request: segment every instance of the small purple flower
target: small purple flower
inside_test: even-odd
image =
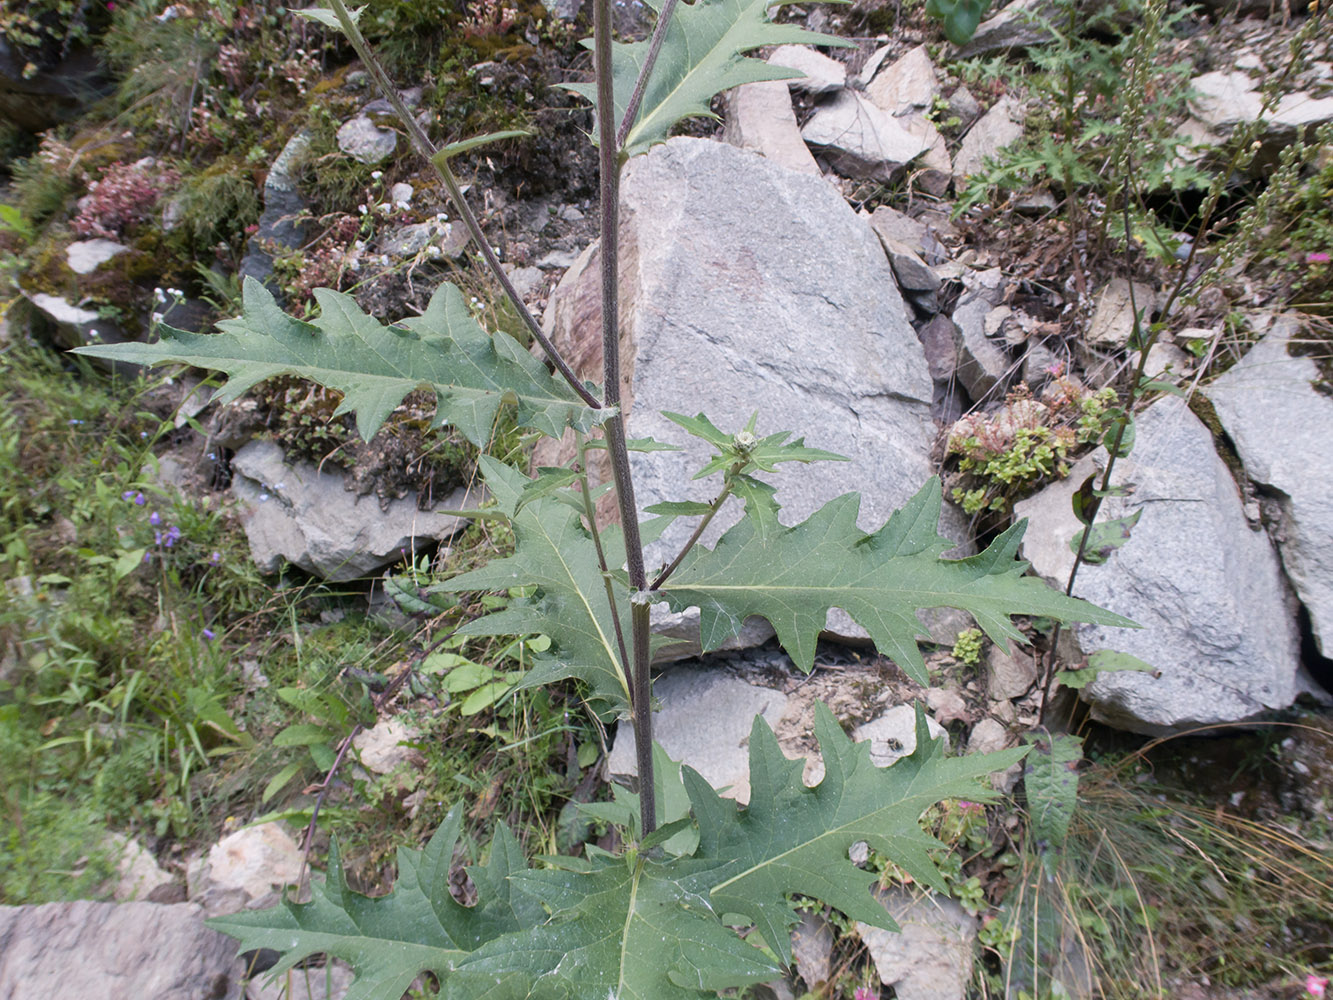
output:
[[[122,493],[122,501],[128,501],[132,500],[135,496],[135,491],[131,490]]]
[[[84,421],[80,419],[71,419],[67,422],[69,426],[78,426],[83,425]]]
[[[172,525],[168,529],[164,537],[164,543],[167,548],[171,548],[181,537],[181,532],[178,526]]]
[[[146,500],[142,492],[136,492],[133,497],[133,501],[136,506],[145,506]]]
[[[259,495],[258,499],[260,503],[266,502],[269,498],[268,493],[263,492]]]
[[[163,534],[160,530],[154,532],[155,545],[160,546],[163,544],[163,540],[164,538]]]
[[[212,641],[216,636],[212,629],[204,628],[201,633],[202,637],[205,641]]]
[[[152,559],[152,552],[145,552],[143,560],[144,563],[151,563]]]
[[[154,526],[157,526],[161,524],[161,516],[156,510],[149,515],[149,523]]]
[[[1327,264],[1333,261],[1333,256],[1328,252],[1312,252],[1306,254],[1305,262],[1308,264]]]
[[[209,561],[210,564],[216,566],[221,564],[222,556],[220,552],[215,549],[211,554]]]

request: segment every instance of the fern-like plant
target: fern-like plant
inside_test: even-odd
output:
[[[874,877],[847,860],[852,844],[866,841],[925,886],[944,887],[927,853],[938,844],[917,827],[922,811],[944,797],[986,798],[976,779],[1014,763],[1024,751],[950,759],[930,736],[918,709],[916,752],[881,771],[821,707],[816,725],[826,776],[810,789],[761,718],[750,737],[751,801],[745,809],[719,796],[693,769],[665,765],[652,744],[649,607],[656,602],[701,610],[703,647],[717,648],[752,614],[766,617],[799,667],[811,670],[816,638],[831,607],[844,608],[916,681],[926,682],[917,610],[945,606],[967,610],[994,641],[1017,637],[1013,613],[1128,626],[1127,620],[1046,588],[1014,557],[1024,526],[1009,529],[979,555],[953,562],[939,557],[950,544],[936,533],[942,494],[935,480],[873,534],[857,528],[858,497],[839,497],[798,525],[785,525],[766,476],[783,462],[837,459],[783,433],[758,437],[754,425],[729,434],[701,416],[671,418],[717,449],[705,472],[722,477],[713,504],[659,504],[655,521],[639,522],[620,407],[616,289],[617,182],[624,160],[662,140],[683,117],[706,113],[711,97],[737,84],[789,75],[743,53],[778,42],[846,43],[769,20],[768,0],[697,0],[674,11],[674,0],[663,3],[650,41],[613,44],[609,0],[596,0],[594,30],[596,84],[582,89],[596,104],[601,165],[604,381],[601,389],[580,382],[510,287],[449,169],[450,156],[491,136],[435,150],[404,108],[400,112],[420,151],[431,159],[488,264],[554,368],[554,375],[504,334],[489,335],[472,320],[456,287],[444,285],[421,317],[386,328],[336,292],[320,291],[321,317],[309,324],[284,314],[261,285],[246,283],[243,315],[204,337],[167,329],[159,343],[85,347],[82,352],[142,364],[185,363],[225,372],[224,400],[273,375],[295,375],[337,389],[369,438],[410,390],[427,387],[438,396],[438,417],[480,444],[501,405],[515,406],[519,424],[556,437],[572,427],[586,447],[608,448],[620,515],[619,527],[598,528],[583,464],[535,477],[487,457],[480,462],[498,516],[509,520],[517,542],[514,555],[437,585],[448,592],[530,587],[530,595],[462,629],[473,635],[545,633],[552,641],[521,682],[529,686],[575,677],[604,714],[633,713],[639,778],[638,815],[627,814],[624,854],[550,859],[533,869],[502,826],[483,865],[469,869],[478,902],[464,907],[451,896],[448,876],[462,816],[457,807],[423,851],[401,851],[397,888],[374,900],[349,889],[334,845],[327,878],[310,901],[215,920],[244,947],[280,951],[279,973],[315,952],[343,958],[357,970],[349,1000],[396,1000],[419,973],[431,972],[446,998],[624,1000],[695,998],[769,979],[790,959],[791,894],[823,898],[854,919],[892,929],[892,920],[869,892]],[[701,528],[652,582],[644,565],[643,538],[677,516],[698,518]],[[399,100],[340,0],[311,15],[345,32],[390,101]],[[745,505],[745,517],[710,549],[697,543],[703,525],[733,495]],[[658,828],[658,799],[689,804],[689,813]],[[729,929],[738,922],[754,927],[764,950]]]

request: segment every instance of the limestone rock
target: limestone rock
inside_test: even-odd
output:
[[[802,912],[800,922],[791,932],[792,952],[797,971],[807,986],[814,988],[829,981],[831,972],[831,960],[835,937],[833,929],[826,918],[819,912],[808,910]]]
[[[102,264],[121,253],[127,252],[130,248],[109,239],[96,238],[72,242],[66,249],[67,262],[70,270],[79,275],[92,273]]]
[[[1293,317],[1279,317],[1268,334],[1244,358],[1211,386],[1207,393],[1250,478],[1275,490],[1282,516],[1277,538],[1286,574],[1309,613],[1315,639],[1323,655],[1333,659],[1333,461],[1328,450],[1333,438],[1333,400],[1314,388],[1322,376],[1313,358],[1290,355],[1290,341],[1301,336],[1300,321]]]
[[[952,318],[959,331],[961,346],[957,377],[974,401],[998,395],[1011,372],[1011,362],[1002,339],[990,337],[987,332],[987,318],[993,310],[1001,305],[1003,296],[1003,275],[998,267],[982,272],[968,272],[963,275],[964,290],[955,307]]]
[[[679,641],[654,650],[654,664],[669,662],[701,655],[700,630],[700,612],[698,608],[689,608],[682,612],[671,612],[666,603],[653,605],[650,622],[652,631],[657,635]],[[768,620],[758,616],[751,616],[745,620],[740,632],[716,647],[716,652],[750,648],[762,645],[776,633]]]
[[[1237,125],[1258,119],[1262,111],[1263,98],[1259,88],[1262,81],[1241,70],[1207,72],[1191,81],[1190,88],[1195,94],[1191,101],[1192,111],[1210,129],[1224,133]],[[1311,129],[1333,120],[1333,97],[1316,98],[1305,92],[1284,94],[1266,120],[1265,141],[1289,141],[1300,127]]]
[[[727,114],[724,138],[734,146],[755,151],[772,161],[795,171],[817,175],[822,174],[801,135],[792,106],[790,94],[784,81],[763,81],[743,85],[728,92],[726,99]]]
[[[462,256],[469,243],[470,235],[464,225],[445,222],[427,221],[400,227],[385,237],[382,246],[384,252],[399,260],[412,258],[432,245],[438,247],[440,256],[454,261]]]
[[[965,133],[953,163],[953,171],[955,178],[960,180],[981,171],[987,158],[995,156],[999,151],[1022,137],[1022,105],[1016,98],[1005,95]]]
[[[938,275],[927,266],[917,253],[905,244],[892,240],[882,240],[883,244],[900,287],[905,291],[937,291],[942,283]]]
[[[893,987],[898,1000],[964,1000],[971,977],[974,944],[977,932],[975,919],[968,915],[957,902],[944,896],[906,888],[876,890],[877,896],[900,927],[901,933],[890,932],[858,921],[855,928],[870,953],[882,983]]]
[[[337,144],[340,150],[359,162],[369,165],[377,164],[392,156],[396,149],[398,138],[396,133],[388,129],[380,128],[366,115],[359,115],[340,126],[336,135]]]
[[[81,901],[0,908],[0,995],[10,1000],[48,1000],[55,997],[82,997],[115,1000],[240,1000],[235,940],[204,926],[204,911],[195,904],[162,905],[144,902],[106,903]]]
[[[250,544],[252,557],[263,572],[276,572],[284,559],[308,572],[338,583],[365,576],[393,562],[418,539],[443,541],[466,525],[465,519],[419,510],[411,499],[394,499],[382,511],[375,497],[359,497],[346,490],[344,476],[320,470],[308,461],[285,465],[282,447],[272,441],[254,440],[237,451],[231,464],[236,475],[231,490],[241,503],[241,520]],[[445,509],[468,506],[467,490],[460,488],[442,502]]]
[[[878,767],[886,767],[915,752],[917,743],[914,706],[905,704],[895,706],[873,721],[858,726],[853,732],[853,741],[860,742],[869,740],[871,744],[871,762]],[[926,719],[927,727],[932,739],[942,738],[947,749],[949,742],[948,734],[939,723],[927,714]]]
[[[120,834],[108,834],[112,854],[117,857],[117,878],[112,897],[118,902],[138,900],[146,901],[153,892],[174,882],[173,876],[160,868],[154,856],[137,841]]]
[[[1156,294],[1151,287],[1142,283],[1133,283],[1131,304],[1131,282],[1123,278],[1113,278],[1097,293],[1095,309],[1087,337],[1089,343],[1103,349],[1125,347],[1133,333],[1136,309],[1145,332],[1156,303]]]
[[[818,107],[801,132],[806,142],[823,148],[823,154],[834,168],[845,177],[894,183],[908,165],[931,148],[932,142],[924,134],[915,134],[902,123],[855,92],[843,91],[829,102]]]
[[[1138,672],[1105,673],[1082,691],[1098,719],[1125,729],[1155,735],[1211,723],[1242,720],[1292,703],[1298,691],[1299,643],[1294,617],[1287,608],[1278,560],[1267,535],[1248,526],[1235,482],[1214,450],[1210,432],[1178,398],[1166,396],[1137,417],[1136,447],[1130,457],[1117,463],[1116,481],[1136,484],[1131,497],[1107,497],[1098,518],[1102,520],[1143,512],[1129,539],[1101,565],[1083,566],[1076,581],[1075,595],[1132,618],[1144,627],[1136,630],[1080,625],[1074,631],[1084,652],[1107,648],[1129,653],[1159,669],[1161,676]],[[1069,477],[1016,506],[1016,516],[1030,518],[1023,551],[1039,574],[1063,587],[1075,555],[1068,544],[1080,527],[1070,508],[1070,496],[1104,457],[1103,451],[1078,463]]]
[[[656,680],[653,693],[663,707],[654,713],[653,736],[673,760],[692,766],[716,789],[729,788],[723,794],[745,805],[749,800],[748,742],[754,716],[761,715],[775,728],[786,707],[787,697],[777,690],[758,687],[713,669],[680,667],[667,672]],[[637,774],[632,721],[620,721],[607,765],[612,776],[628,777]]]
[[[804,45],[783,45],[774,49],[766,61],[771,65],[803,72],[803,77],[780,82],[792,89],[818,97],[834,93],[842,89],[846,81],[846,67],[836,60]]]
[[[926,150],[911,166],[911,178],[913,186],[937,198],[943,198],[952,180],[952,163],[945,141],[932,122],[920,115],[904,115],[898,120],[909,133],[919,138]]]
[[[960,85],[950,96],[948,100],[949,113],[960,121],[958,127],[964,130],[968,129],[982,114],[981,106],[969,89],[964,85]]]
[[[990,646],[986,653],[988,694],[994,701],[1018,698],[1028,692],[1038,680],[1038,669],[1031,654],[1019,648],[1010,640],[1007,651],[995,645]]]
[[[261,908],[277,901],[284,886],[295,884],[301,872],[302,852],[282,823],[276,821],[240,829],[226,836],[211,848],[206,856],[187,868],[190,901],[202,905],[209,917],[233,913],[245,908]]]
[[[892,241],[905,245],[914,253],[921,253],[928,233],[927,225],[888,206],[881,205],[867,218],[872,228],[884,242]]]
[[[987,716],[976,723],[969,736],[967,751],[970,755],[990,753],[1005,749],[1010,745],[1012,741],[1008,730],[1002,722]]]
[[[891,64],[880,69],[866,87],[866,97],[876,106],[894,116],[923,113],[932,110],[934,100],[940,93],[939,74],[923,43],[912,49]]]
[[[353,747],[357,751],[360,762],[367,770],[377,774],[386,774],[398,767],[420,759],[418,751],[408,744],[419,741],[422,737],[421,732],[407,723],[400,715],[378,721],[373,727],[361,731],[353,740]]]

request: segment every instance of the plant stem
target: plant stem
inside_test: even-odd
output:
[[[437,156],[439,151],[413,116],[370,48],[342,0],[330,0],[330,7],[338,18],[341,27],[382,93],[404,125],[417,152],[435,167],[455,208],[481,253],[485,263],[512,303],[522,321],[559,373],[587,405],[598,410],[604,405],[579,379],[570,366],[542,330],[508,277],[485,236],[476,217],[464,197],[457,179],[446,161],[440,161]]]
[[[630,668],[630,662],[627,653],[619,610],[616,603],[610,570],[604,552],[597,523],[595,508],[592,500],[587,472],[587,457],[586,438],[579,433],[578,437],[579,465],[579,478],[584,505],[585,514],[594,544],[610,609],[620,657],[621,668],[627,692],[630,686],[627,672]]]
[[[636,117],[644,95],[648,81],[663,44],[668,26],[678,0],[666,0],[658,14],[647,55],[636,80],[630,99],[616,135],[615,145],[617,150],[622,149]]]
[[[667,567],[663,569],[652,583],[649,589],[655,591],[659,589],[679,565],[690,550],[697,542],[725,500],[731,493],[732,488],[730,480],[724,483],[723,488],[680,551]]]
[[[637,597],[647,591],[647,581],[624,427],[624,415],[619,409],[621,399],[618,318],[618,233],[619,151],[615,141],[615,111],[612,67],[611,0],[596,0],[594,8],[594,47],[598,94],[597,107],[600,171],[600,247],[602,290],[602,336],[605,403],[618,411],[603,423],[615,486],[626,553],[629,584],[632,593],[631,640],[633,663],[631,708],[633,712],[641,814],[641,833],[645,836],[656,829],[655,785],[652,756],[651,667],[649,652],[649,605]]]

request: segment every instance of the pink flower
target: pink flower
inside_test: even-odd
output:
[[[1328,252],[1312,252],[1306,254],[1305,262],[1308,264],[1327,264],[1333,261],[1333,256]]]
[[[1307,975],[1305,983],[1305,988],[1308,995],[1316,1000],[1320,1000],[1325,997],[1329,979],[1311,973]],[[1328,255],[1324,255],[1326,259]]]
[[[853,1000],[877,1000],[875,993],[868,987],[856,987]]]

